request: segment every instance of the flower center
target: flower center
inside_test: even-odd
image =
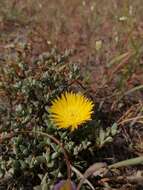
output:
[[[76,117],[76,114],[71,112],[71,114],[70,112],[71,117]]]

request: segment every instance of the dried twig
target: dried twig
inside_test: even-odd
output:
[[[106,168],[107,168],[107,164],[102,162],[98,162],[100,163],[96,163],[92,165],[87,169],[83,175],[83,177],[80,181],[77,187],[77,190],[81,190],[80,189],[85,180],[86,179],[91,175],[95,173],[96,172],[98,172],[98,176],[99,175],[105,172]]]
[[[73,166],[71,164],[71,167],[72,171],[76,173],[78,177],[79,176],[82,180],[84,177],[84,175],[78,170]],[[85,179],[85,183],[87,183],[92,190],[96,190],[95,189],[88,179]]]

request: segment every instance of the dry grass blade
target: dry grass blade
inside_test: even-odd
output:
[[[138,85],[140,86],[137,86],[131,89],[124,93],[126,94],[123,95],[128,95],[136,91],[143,89],[143,85]]]
[[[141,157],[138,157],[126,160],[122,161],[119,162],[108,166],[109,169],[116,168],[118,168],[128,166],[134,165],[143,164],[143,156],[139,156]]]
[[[77,187],[77,190],[81,190],[80,189],[85,180],[91,175],[98,171],[98,175],[103,174],[101,173],[105,172],[105,170],[107,166],[107,164],[102,162],[98,162],[100,163],[96,163],[92,165],[87,169],[83,175],[83,177],[80,181]]]
[[[71,170],[77,174],[77,177],[78,175],[81,179],[84,178],[84,175],[78,170],[73,166],[71,164]],[[89,179],[85,179],[85,183],[87,183],[92,190],[96,190],[95,189],[91,183],[89,183],[91,182],[87,180]]]
[[[132,52],[127,52],[125,55],[123,60],[113,69],[112,70],[110,74],[109,81],[109,83],[112,79],[115,73],[118,73],[124,66],[124,65],[128,64],[128,60],[130,59],[133,54]]]
[[[111,60],[107,66],[109,67],[109,68],[115,64],[116,64],[121,61],[125,59],[129,54],[129,52],[127,52],[122,54],[118,56],[117,56]]]
[[[129,118],[122,121],[118,123],[118,125],[122,125],[131,121],[136,121],[137,123],[139,119],[140,124],[141,123],[140,119],[143,119],[143,116],[136,116],[138,117]]]

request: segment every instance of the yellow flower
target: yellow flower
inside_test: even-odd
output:
[[[87,121],[91,120],[91,115],[93,112],[93,106],[94,106],[93,102],[86,98],[86,97],[79,93],[67,92],[65,92],[65,93],[61,95],[61,97],[56,98],[52,103],[52,105],[50,109],[49,108],[51,119],[57,127],[62,128],[70,128],[71,130],[72,131],[76,129],[81,124],[86,122]]]

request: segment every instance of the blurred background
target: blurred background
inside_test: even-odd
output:
[[[141,83],[143,79],[142,75],[142,53],[143,49],[142,45],[143,35],[143,7],[142,0],[108,0],[92,0],[88,1],[76,0],[69,1],[63,0],[17,0],[0,0],[0,53],[2,53],[4,47],[14,42],[23,42],[30,43],[33,48],[34,46],[33,53],[34,56],[48,49],[52,46],[57,47],[62,50],[70,48],[76,50],[76,61],[80,63],[85,75],[86,79],[91,81],[90,83],[94,89],[105,87],[106,80],[114,85],[119,88],[129,88]]]

